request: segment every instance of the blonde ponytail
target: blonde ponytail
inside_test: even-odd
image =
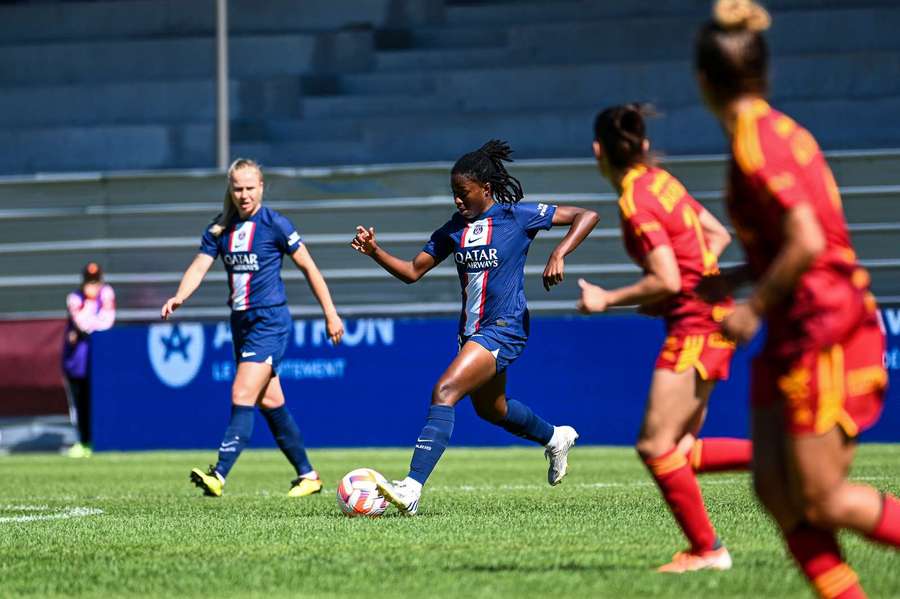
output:
[[[713,8],[713,20],[725,30],[746,30],[752,32],[761,32],[767,30],[771,24],[771,18],[767,10],[752,0],[717,0]]]
[[[257,170],[261,183],[263,179],[262,170],[258,163],[251,159],[237,158],[230,166],[227,172],[228,185],[225,192],[222,212],[217,215],[208,229],[211,234],[217,237],[223,233],[237,212],[232,199],[231,181],[233,173],[244,168],[252,168]]]

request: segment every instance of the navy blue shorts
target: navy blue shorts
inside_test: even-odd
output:
[[[252,309],[244,311],[233,311],[231,315],[231,327],[235,359],[236,363],[247,362],[266,363],[272,365],[274,371],[278,368],[286,350],[292,331],[292,319],[286,305]]]
[[[459,336],[459,349],[463,347],[468,340],[479,344],[493,354],[496,360],[496,368],[497,374],[504,372],[521,354],[524,350],[527,342],[527,336],[521,335],[519,331],[514,330],[510,327],[505,327],[497,325],[490,325],[480,329],[475,333],[467,337]]]

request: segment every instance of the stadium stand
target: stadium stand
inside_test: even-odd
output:
[[[18,208],[0,208],[0,250],[6,266],[0,280],[0,315],[24,317],[60,316],[63,309],[61,297],[78,282],[72,274],[90,258],[101,262],[117,292],[120,320],[153,319],[197,249],[200,233],[222,204],[223,176],[214,170],[194,172],[65,176],[50,178],[8,178],[0,183],[0,197],[15,198]],[[328,280],[336,302],[344,314],[375,313],[389,314],[448,313],[458,311],[459,291],[453,266],[442,265],[415,286],[403,286],[348,247],[356,223],[375,226],[382,244],[401,256],[413,256],[430,234],[453,210],[448,191],[449,163],[303,170],[275,169],[268,171],[266,203],[293,218]],[[567,282],[549,295],[541,289],[540,275],[547,256],[559,234],[556,230],[541,234],[529,254],[527,292],[534,311],[571,310],[576,294],[575,280],[579,275],[613,286],[636,273],[620,246],[615,199],[590,160],[532,160],[512,165],[526,189],[526,199],[564,202],[597,208],[602,222],[589,240],[567,262]],[[896,241],[900,225],[900,185],[896,185],[900,159],[899,151],[831,152],[830,161],[841,186],[854,243],[872,273],[875,291],[884,302],[900,300],[900,260]],[[725,167],[721,157],[683,157],[670,159],[668,165],[714,213],[721,215],[721,190]],[[225,317],[225,277],[218,263],[205,284],[182,311],[185,317]],[[318,313],[299,271],[284,269],[288,295],[296,314]],[[739,260],[739,251],[731,247],[724,260]]]
[[[603,221],[589,242],[569,260],[567,284],[547,295],[540,286],[540,272],[556,232],[540,236],[529,258],[528,294],[535,310],[570,310],[579,275],[612,285],[635,272],[619,247],[614,198],[589,161],[590,126],[595,110],[605,103],[639,99],[653,101],[665,115],[652,122],[651,136],[664,155],[707,155],[669,159],[669,165],[698,197],[721,215],[722,159],[708,154],[724,151],[721,134],[700,104],[690,70],[690,35],[707,4],[680,0],[612,2],[507,0],[308,0],[303,2],[231,0],[231,100],[235,153],[260,159],[267,170],[267,202],[297,221],[345,313],[449,313],[458,309],[458,283],[447,264],[413,287],[401,286],[347,247],[355,223],[375,225],[386,248],[410,256],[451,211],[447,161],[495,136],[508,139],[522,161],[511,166],[532,200],[564,201],[599,208]],[[210,2],[165,0],[0,4],[0,18],[9,25],[0,54],[0,143],[11,149],[0,158],[0,252],[5,258],[0,280],[0,317],[59,317],[65,293],[78,282],[72,274],[89,259],[100,260],[117,292],[122,320],[153,318],[195,252],[200,232],[220,207],[223,175],[208,169],[214,161],[213,19]],[[775,103],[809,127],[827,150],[843,192],[855,242],[872,275],[880,299],[900,301],[900,254],[896,251],[900,214],[900,150],[900,130],[883,122],[900,108],[900,5],[891,0],[772,0]],[[224,277],[219,266],[183,312],[194,317],[224,317]],[[299,273],[285,269],[289,295],[297,314],[316,312]],[[371,166],[316,168],[310,166],[355,163]]]
[[[265,2],[231,1],[231,108],[235,154],[252,155],[271,167],[450,160],[493,135],[508,139],[522,158],[582,157],[588,123],[598,105],[640,99],[652,101],[670,117],[656,123],[652,136],[670,154],[723,152],[721,134],[700,106],[690,67],[690,36],[707,5],[683,0],[616,3],[575,0],[498,0],[474,2],[444,0]],[[214,161],[214,16],[209,2],[110,0],[101,2],[29,3],[0,7],[0,17],[7,24],[0,61],[2,143],[17,150],[0,155],[0,173],[210,167]],[[774,0],[769,4],[776,16],[770,38],[774,55],[774,102],[809,127],[826,148],[900,147],[900,130],[882,126],[883,114],[897,114],[900,103],[899,5],[889,0],[836,1]],[[829,126],[840,117],[853,118],[853,127]]]

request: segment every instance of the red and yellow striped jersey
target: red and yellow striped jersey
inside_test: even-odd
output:
[[[680,181],[663,169],[641,165],[631,169],[623,179],[619,208],[623,238],[626,250],[632,259],[643,268],[648,254],[659,246],[670,246],[675,255],[681,277],[681,291],[657,308],[666,318],[670,331],[677,325],[678,330],[694,334],[715,331],[730,302],[714,306],[699,299],[694,291],[703,276],[718,273],[717,257],[708,249],[699,218],[705,209],[687,191]]]
[[[727,203],[730,215],[754,278],[762,277],[785,243],[783,219],[787,211],[802,203],[811,205],[826,238],[826,249],[801,277],[794,291],[784,304],[773,307],[768,315],[770,345],[781,345],[787,350],[807,346],[826,346],[841,340],[874,310],[874,300],[869,292],[869,275],[858,265],[850,239],[836,182],[813,136],[789,117],[773,109],[764,100],[756,100],[739,114],[735,129]]]

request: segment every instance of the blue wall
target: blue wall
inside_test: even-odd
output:
[[[323,321],[298,319],[281,375],[290,408],[296,417],[310,446],[409,446],[419,431],[428,406],[431,388],[455,354],[455,319],[360,319],[347,321],[345,343],[334,349],[325,340]],[[227,324],[172,323],[120,327],[94,336],[94,437],[97,450],[123,450],[218,447],[230,413],[230,383],[233,375],[232,346]],[[636,316],[596,318],[562,317],[532,319],[532,334],[526,352],[509,370],[508,395],[525,401],[552,423],[574,425],[588,444],[631,444],[637,434],[653,364],[664,334],[660,322]],[[747,391],[749,350],[739,350],[732,366],[732,377],[714,391],[704,435],[748,435]],[[508,445],[519,440],[477,418],[467,400],[458,407],[453,445]],[[900,410],[896,406],[900,385],[895,384],[889,394],[886,411],[879,424],[864,436],[865,441],[900,441]],[[885,310],[884,319],[890,335],[888,361],[894,379],[900,369],[900,310]],[[262,417],[257,419],[252,445],[260,448],[275,445]]]

